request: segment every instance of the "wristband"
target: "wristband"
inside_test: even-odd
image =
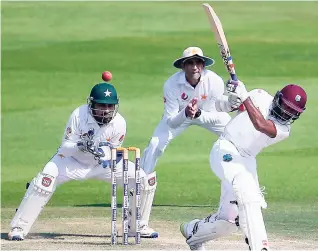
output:
[[[194,119],[198,118],[201,114],[202,113],[200,107],[197,112],[195,114]]]

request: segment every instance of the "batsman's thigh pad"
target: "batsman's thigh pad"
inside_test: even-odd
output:
[[[198,244],[202,244],[208,241],[214,240],[220,237],[226,236],[229,235],[237,230],[237,226],[233,223],[223,220],[218,220],[211,222],[203,220],[196,222],[194,226],[192,231],[192,235],[187,239],[187,244],[191,246],[197,245]]]
[[[260,194],[259,189],[251,173],[246,172],[242,172],[235,176],[232,183],[233,187],[234,194],[236,195],[239,211],[239,221],[240,227],[248,239],[251,250],[262,250],[263,248],[268,249],[268,244],[267,235],[262,214],[261,207],[263,200]]]
[[[30,229],[40,213],[51,197],[55,190],[56,186],[56,177],[57,173],[52,169],[50,173],[40,172],[32,181],[29,186],[19,207],[14,217],[11,222],[11,227],[18,227],[22,228],[25,236],[27,235]]]
[[[152,172],[154,173],[149,174],[141,179],[141,203],[140,207],[141,215],[141,225],[148,225],[151,212],[152,206],[153,201],[157,184],[156,172]],[[130,209],[130,216],[131,214],[130,221],[130,227],[132,231],[135,231],[136,225],[135,226],[136,220],[136,207],[134,195],[135,197],[135,191],[131,191],[130,196],[131,196],[130,201],[131,208]]]
[[[266,202],[259,187],[256,159],[253,157],[242,157],[239,153],[234,145],[230,142],[224,139],[219,139],[213,146],[210,155],[210,165],[212,170],[222,181],[222,183],[226,182],[230,184],[230,190],[232,190],[232,182],[235,176],[243,172],[250,173],[252,176],[259,192],[261,196],[261,200],[262,208],[266,208],[267,206]]]
[[[227,181],[231,184],[235,175],[241,172],[246,170],[244,159],[239,153],[234,145],[230,142],[226,140],[222,139],[218,139],[213,146],[210,155],[210,166],[212,170],[220,180]]]

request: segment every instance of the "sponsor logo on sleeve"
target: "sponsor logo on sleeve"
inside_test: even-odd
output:
[[[71,135],[72,131],[71,127],[67,127],[65,137],[65,139],[69,139],[70,135]]]

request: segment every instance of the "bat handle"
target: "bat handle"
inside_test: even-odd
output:
[[[235,74],[231,73],[230,75],[232,80],[234,81],[238,81],[237,75],[234,73]]]

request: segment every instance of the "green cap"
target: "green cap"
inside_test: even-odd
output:
[[[119,99],[117,95],[117,92],[115,88],[112,84],[104,82],[97,84],[92,88],[92,89],[90,93],[89,100],[92,102],[102,104],[119,104]]]

